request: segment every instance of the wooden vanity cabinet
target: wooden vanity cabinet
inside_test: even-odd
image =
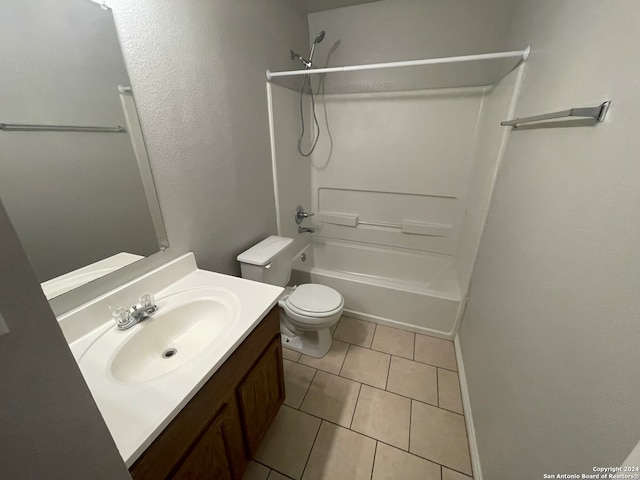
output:
[[[278,312],[276,306],[253,331],[132,466],[130,472],[134,480],[241,480],[250,459],[257,449],[284,400],[284,386]]]

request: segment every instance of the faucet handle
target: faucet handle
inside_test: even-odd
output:
[[[314,215],[314,213],[307,213],[305,212],[303,207],[299,205],[296,209],[295,218],[296,223],[299,225],[301,224],[304,218],[306,218],[310,217]]]
[[[139,299],[140,308],[148,309],[156,306],[155,303],[155,299],[153,294],[149,293],[145,293],[140,296]]]
[[[127,325],[132,321],[130,309],[126,307],[122,306],[112,310],[112,317],[118,326],[119,327]]]

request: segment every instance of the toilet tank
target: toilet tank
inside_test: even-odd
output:
[[[291,238],[275,236],[270,236],[239,255],[237,258],[241,265],[241,273],[243,278],[273,285],[284,286],[288,284],[291,275],[292,261],[292,255],[288,252],[290,245],[294,242]]]

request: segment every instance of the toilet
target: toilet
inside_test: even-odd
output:
[[[332,342],[330,329],[341,317],[344,306],[344,300],[341,294],[328,286],[316,284],[304,284],[293,287],[286,287],[278,302],[280,309],[280,325],[282,342],[284,346],[316,358],[321,358],[330,350]],[[289,249],[294,239],[278,236],[270,236],[239,255],[237,259],[241,265],[241,273],[243,278],[269,284],[285,287],[290,279],[293,259]]]

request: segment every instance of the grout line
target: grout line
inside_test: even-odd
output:
[[[307,467],[310,459],[311,453],[312,453],[320,431],[322,427],[322,424],[324,420],[322,420],[319,426],[315,436],[310,450],[308,455],[300,478],[302,478]]]
[[[413,356],[412,360],[416,361],[415,357],[416,355],[416,349],[417,339],[417,335],[414,331],[414,335]]]
[[[342,364],[338,373],[338,376],[341,376],[342,371],[347,357],[352,345],[353,344],[347,343],[348,347],[343,360]]]
[[[417,360],[414,360],[415,362],[420,363],[426,365],[428,365],[450,371],[451,372],[458,373],[458,371],[457,370],[453,370],[450,368],[449,368],[434,364],[435,363],[430,363]]]
[[[349,424],[349,429],[350,431],[353,424],[353,421],[355,417],[355,413],[357,409],[358,404],[360,395],[362,388],[362,383],[360,383],[358,394],[351,419],[350,423]]]
[[[370,480],[374,479],[373,478],[373,474],[375,467],[376,460],[377,454],[378,441],[376,441],[376,443],[374,451],[374,457],[373,462],[371,468],[371,473]]]
[[[279,474],[284,477],[284,478],[293,480],[292,477],[290,477],[275,469],[269,467],[267,467],[271,469],[270,470],[269,474],[267,476],[267,480],[270,475],[271,472],[275,472]]]
[[[382,353],[393,356],[399,357],[409,361],[413,361],[413,358],[411,358],[404,356],[395,354],[391,352],[371,348],[370,350],[378,353]]]
[[[343,367],[346,360],[346,358],[350,348],[350,344],[345,342],[341,342],[344,343],[347,345],[347,349],[344,356],[339,370],[337,375],[340,375],[341,372]]]
[[[310,383],[309,384],[306,389],[305,394],[304,393],[301,403],[300,401],[300,405],[297,409],[301,411],[300,409],[305,400],[307,395],[314,380],[318,372],[318,371],[316,368],[315,371]]]
[[[373,344],[377,331],[378,324],[376,322],[374,325],[374,329],[372,338],[371,339],[371,343],[368,348],[372,350],[373,350]]]
[[[384,389],[385,391],[387,390],[390,373],[391,363],[393,359],[393,355],[389,355],[389,360],[386,378],[385,381],[385,385]]]
[[[408,448],[408,452],[411,453],[411,439],[412,421],[413,403],[414,399],[410,399],[410,406],[409,415],[410,413],[409,422],[409,431]]]
[[[436,392],[437,406],[440,407],[440,396],[439,377],[439,368],[436,368]]]

